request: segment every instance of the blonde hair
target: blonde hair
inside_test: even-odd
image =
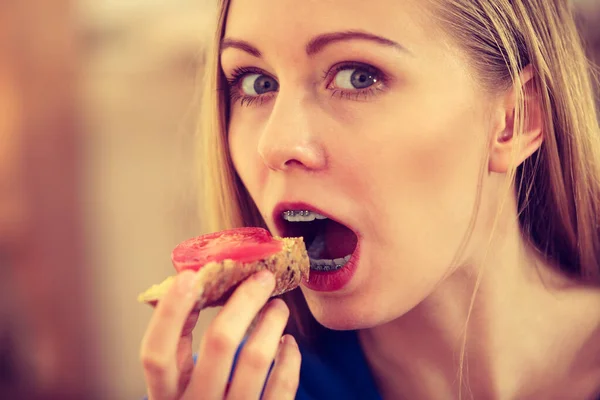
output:
[[[491,90],[500,90],[513,86],[517,89],[516,136],[523,130],[526,114],[520,71],[529,64],[535,72],[536,89],[542,111],[544,143],[539,152],[511,171],[518,186],[518,201],[522,230],[535,246],[567,273],[588,282],[598,283],[600,275],[600,134],[593,93],[591,69],[574,21],[572,8],[567,0],[456,0],[441,2],[436,13],[444,28],[466,53],[482,84]]]
[[[517,91],[515,136],[519,137],[527,117],[520,73],[525,66],[531,66],[535,73],[535,86],[542,111],[544,141],[540,150],[518,167],[512,168],[509,175],[516,184],[520,223],[524,234],[533,245],[566,273],[592,285],[600,282],[600,134],[593,94],[591,69],[575,24],[571,5],[565,0],[437,0],[434,14],[450,38],[464,51],[481,85],[492,92],[514,87]],[[223,0],[220,4],[219,18],[212,53],[206,68],[204,112],[199,159],[204,171],[202,217],[209,231],[249,225],[265,226],[261,216],[233,168],[227,145],[228,100],[223,90],[226,86],[219,65],[219,52],[229,1]],[[292,298],[293,323],[302,320],[294,330],[307,335],[306,324],[315,325],[300,294]]]

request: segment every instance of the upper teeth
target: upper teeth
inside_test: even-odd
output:
[[[317,213],[308,210],[302,211],[289,210],[282,213],[283,219],[287,221],[294,222],[308,222],[316,220],[314,219],[321,220],[327,219],[327,217]]]

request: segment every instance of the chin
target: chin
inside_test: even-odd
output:
[[[306,298],[310,312],[319,323],[328,329],[337,330],[355,330],[372,328],[387,322],[394,317],[380,315],[379,312],[363,302],[362,304],[350,304],[350,301],[344,301],[337,299],[312,299]]]
[[[357,330],[368,329],[378,325],[377,323],[373,323],[369,321],[362,320],[352,316],[348,317],[336,315],[318,315],[320,316],[315,315],[315,319],[323,326],[328,329],[340,331]]]
[[[328,297],[312,292],[303,290],[306,302],[311,313],[320,324],[329,329],[336,330],[359,330],[372,328],[386,324],[403,317],[423,301],[429,292],[424,287],[405,292],[400,296],[396,295],[391,298],[372,292],[343,296]]]

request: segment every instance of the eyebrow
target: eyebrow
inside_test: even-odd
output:
[[[370,41],[382,45],[390,47],[403,52],[409,52],[406,48],[398,43],[387,38],[366,32],[360,31],[343,31],[323,34],[315,37],[306,45],[305,51],[308,56],[312,56],[320,52],[327,46],[337,42],[353,40],[357,39]],[[257,58],[261,58],[262,54],[257,48],[246,41],[232,38],[226,38],[221,41],[220,53],[229,48],[235,48],[243,51]]]

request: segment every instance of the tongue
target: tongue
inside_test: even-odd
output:
[[[325,229],[325,250],[323,256],[326,259],[331,259],[342,258],[353,253],[357,244],[357,236],[347,227],[332,220],[328,220]]]

